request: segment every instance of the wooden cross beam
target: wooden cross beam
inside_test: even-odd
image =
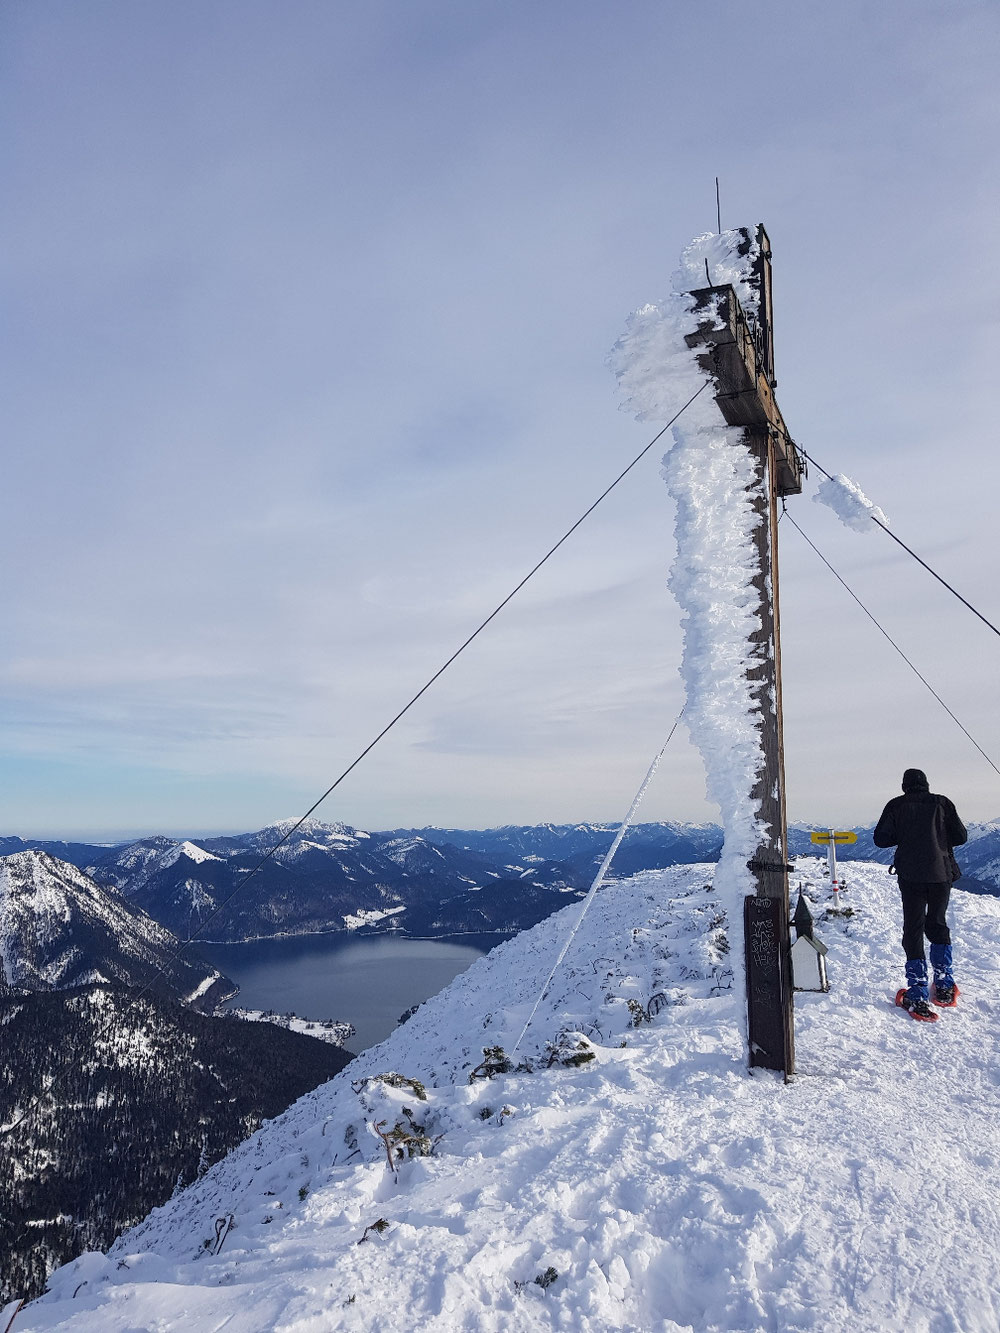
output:
[[[732,286],[709,286],[690,293],[706,317],[686,342],[698,353],[699,366],[716,381],[716,401],[728,426],[743,427],[743,443],[755,460],[755,480],[750,497],[762,520],[756,530],[758,567],[754,582],[760,597],[761,628],[750,643],[757,663],[747,672],[762,721],[763,770],[752,794],[770,831],[747,865],[755,877],[756,893],[746,899],[744,916],[750,1051],[750,1064],[782,1071],[787,1079],[795,1070],[790,949],[786,803],[784,774],[777,546],[777,498],[801,492],[805,466],[788,432],[774,395],[773,340],[770,242],[762,225],[756,231],[758,253],[750,274],[760,310],[756,318],[744,310]],[[750,253],[752,237],[743,229],[742,255]]]

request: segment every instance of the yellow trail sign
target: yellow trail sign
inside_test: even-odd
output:
[[[857,842],[857,834],[852,831],[815,831],[811,833],[811,843],[826,845],[832,841],[837,845],[849,845]]]

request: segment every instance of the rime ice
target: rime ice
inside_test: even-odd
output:
[[[705,765],[708,796],[719,805],[725,840],[717,881],[731,912],[754,886],[745,865],[765,839],[758,803],[751,796],[764,767],[760,713],[745,672],[757,662],[749,638],[761,625],[759,593],[752,583],[758,566],[753,533],[761,520],[752,503],[751,490],[756,481],[753,459],[743,445],[742,430],[727,426],[709,390],[692,402],[673,429],[674,447],[664,456],[662,474],[677,505],[677,552],[668,583],[683,611],[684,647],[681,671],[687,703],[684,718]],[[706,380],[685,338],[697,325],[689,289],[706,286],[705,261],[713,284],[731,284],[751,312],[757,308],[749,277],[756,250],[740,257],[741,231],[697,237],[683,252],[670,295],[635,312],[609,358],[622,395],[622,406],[642,421],[668,421]]]
[[[883,511],[872,502],[855,482],[842,473],[832,477],[827,477],[819,486],[813,500],[832,509],[846,526],[856,531],[864,533],[870,532],[872,518],[888,527],[889,520]]]

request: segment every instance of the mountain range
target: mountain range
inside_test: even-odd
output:
[[[85,870],[99,884],[110,886],[183,938],[196,933],[207,939],[232,941],[333,931],[389,931],[414,935],[438,935],[483,930],[512,931],[533,923],[565,903],[565,892],[577,890],[584,878],[570,866],[538,856],[522,862],[444,843],[405,830],[377,833],[309,820],[294,831],[272,857],[262,861],[264,854],[289,832],[295,821],[286,821],[241,836],[179,841],[158,837],[100,851]]]
[[[417,936],[514,931],[530,926],[587,889],[617,830],[616,824],[507,826],[483,831],[428,827],[373,832],[309,819],[291,833],[296,821],[287,819],[254,832],[223,837],[176,839],[160,835],[114,846],[0,839],[0,855],[33,847],[74,863],[93,879],[184,939],[196,934],[207,940],[234,941],[331,931],[388,932]],[[660,822],[635,825],[627,831],[610,872],[617,878],[674,865],[716,861],[723,837],[718,825]],[[969,844],[958,853],[965,873],[958,887],[974,892],[1000,894],[1000,821],[971,827]],[[860,826],[856,844],[838,850],[840,861],[863,859],[889,864],[893,853],[873,846],[871,826]],[[811,825],[789,827],[790,857],[823,854],[810,840]],[[287,834],[287,839],[269,859],[261,860]]]
[[[237,989],[225,976],[181,948],[171,922],[184,934],[208,923],[212,936],[232,939],[329,929],[444,935],[466,930],[511,934],[542,920],[583,892],[617,830],[610,824],[517,826],[490,830],[398,829],[376,833],[311,820],[294,831],[240,894],[240,885],[293,823],[288,821],[252,833],[209,839],[149,838],[118,846],[0,839],[0,995],[0,1125],[5,1149],[0,1177],[0,1231],[5,1231],[5,1295],[38,1291],[53,1266],[88,1247],[101,1246],[246,1136],[256,1125],[348,1062],[349,1053],[273,1022],[249,1023],[206,1016]],[[616,876],[717,859],[721,834],[715,825],[640,824],[629,831],[615,864]],[[976,825],[959,857],[967,872],[959,887],[1000,895],[1000,824]],[[891,853],[871,845],[871,828],[861,828],[856,843],[839,855],[889,864]],[[790,828],[790,855],[815,854],[807,826]],[[234,912],[221,905],[235,892]]]

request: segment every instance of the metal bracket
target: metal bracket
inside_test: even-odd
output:
[[[747,869],[753,872],[771,872],[776,873],[791,872],[795,872],[795,866],[791,864],[765,861],[755,858],[746,863]]]

